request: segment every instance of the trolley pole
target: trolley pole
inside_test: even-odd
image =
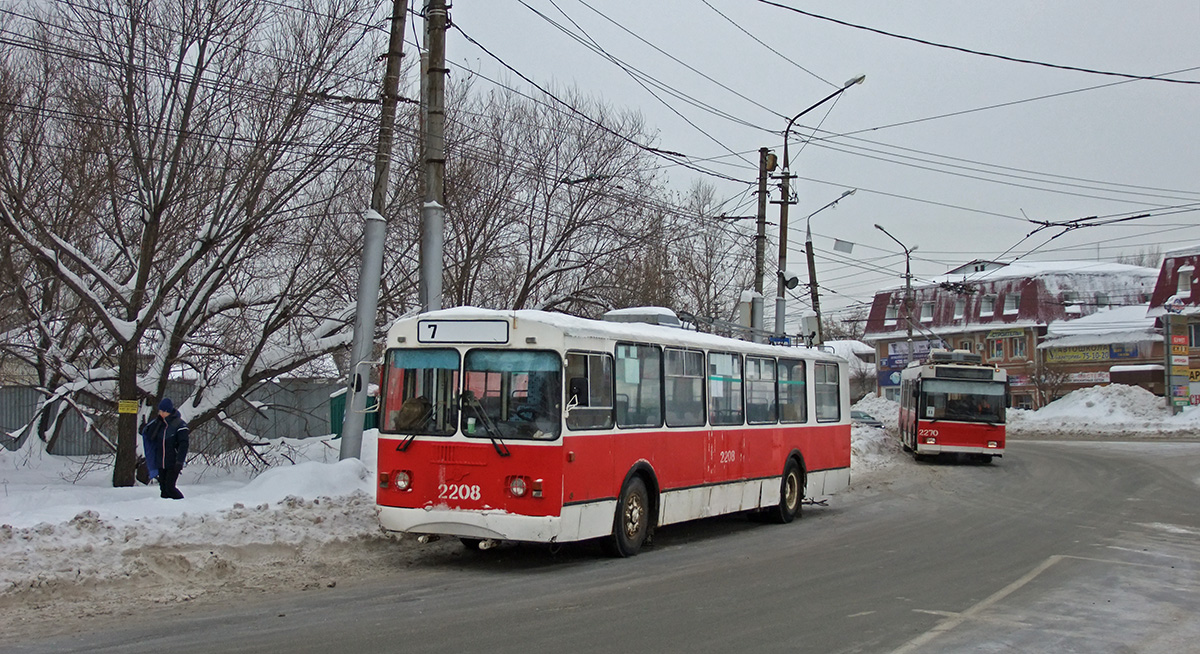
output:
[[[401,62],[406,9],[405,0],[393,0],[389,45],[382,94],[382,105],[375,162],[375,174],[370,206],[364,217],[363,256],[360,271],[346,407],[344,412],[339,456],[341,460],[360,457],[367,392],[367,378],[364,367],[372,357],[386,229],[386,222],[382,215],[386,204]]]

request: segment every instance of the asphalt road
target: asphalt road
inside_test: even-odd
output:
[[[35,643],[0,642],[0,650],[26,652],[521,652],[970,652],[1196,652],[1200,644],[1200,443],[1118,444],[1013,441],[1007,456],[991,465],[904,462],[822,507],[806,507],[803,519],[787,526],[756,524],[738,515],[660,529],[652,546],[632,560],[606,559],[594,545],[567,547],[553,555],[541,547],[508,547],[476,554],[435,552],[406,567],[381,571],[378,579],[334,588],[127,621],[115,628]]]

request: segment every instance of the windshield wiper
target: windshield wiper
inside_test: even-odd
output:
[[[502,439],[497,428],[473,393],[467,392],[463,394],[463,400],[468,403],[475,414],[496,451],[502,457],[509,457],[511,453]]]

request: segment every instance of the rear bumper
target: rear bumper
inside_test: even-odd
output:
[[[972,454],[985,454],[995,456],[1003,456],[1004,452],[1004,448],[993,448],[977,446],[943,445],[918,444],[917,452],[923,454],[957,453]]]

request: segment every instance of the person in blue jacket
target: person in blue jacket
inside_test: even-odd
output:
[[[141,432],[148,471],[150,479],[158,478],[161,498],[183,499],[183,495],[176,486],[179,475],[185,463],[189,442],[189,428],[169,397],[164,397],[158,405],[158,415],[143,427]]]

